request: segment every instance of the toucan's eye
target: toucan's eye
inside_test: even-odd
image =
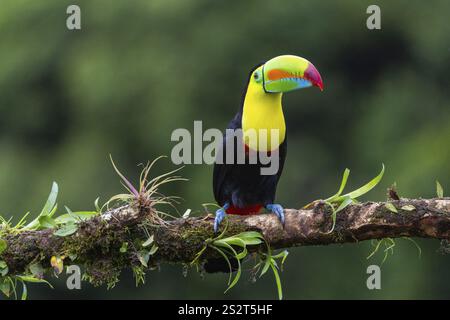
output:
[[[259,71],[255,71],[253,76],[256,82],[260,82],[262,80],[261,77],[261,73]]]

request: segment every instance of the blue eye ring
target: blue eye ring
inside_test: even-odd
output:
[[[262,81],[261,71],[259,70],[258,70],[254,72],[253,76],[254,80],[258,83]]]

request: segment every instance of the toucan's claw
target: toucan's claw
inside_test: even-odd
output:
[[[285,222],[284,210],[282,206],[278,204],[268,204],[267,206],[266,204],[266,209],[271,212],[275,214],[278,218],[283,226],[284,228]]]
[[[226,215],[226,209],[228,209],[229,205],[227,202],[223,207],[217,210],[216,213],[214,224],[214,233],[218,233],[217,232],[219,228],[220,224],[225,217]]]

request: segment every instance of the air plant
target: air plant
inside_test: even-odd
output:
[[[174,218],[169,214],[156,209],[156,205],[168,205],[176,210],[175,205],[181,197],[169,196],[165,196],[157,190],[163,185],[170,182],[179,181],[185,181],[189,180],[173,174],[184,167],[181,167],[153,178],[149,180],[149,174],[155,163],[165,156],[161,156],[152,161],[147,163],[142,169],[139,180],[139,185],[137,188],[118,169],[110,154],[110,159],[114,169],[121,179],[122,184],[128,192],[111,197],[104,205],[109,209],[110,204],[119,202],[134,205],[145,212],[149,212],[148,221],[149,225],[167,225],[165,218],[169,217]]]

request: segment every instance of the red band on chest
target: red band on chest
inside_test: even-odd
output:
[[[245,152],[246,155],[248,155],[250,151],[253,152],[259,152],[252,149],[250,149],[250,147],[248,145],[244,144]],[[266,153],[268,157],[270,157],[272,152],[273,151],[267,151],[263,153]]]

